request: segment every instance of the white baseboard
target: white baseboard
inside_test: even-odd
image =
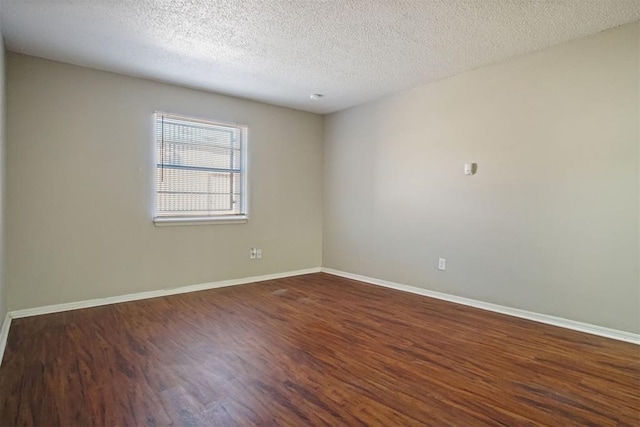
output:
[[[238,285],[322,272],[363,282],[465,305],[565,328],[640,345],[640,335],[570,320],[465,298],[420,288],[396,283],[332,269],[319,267],[301,270],[200,284],[162,290],[143,292],[89,300],[45,306],[8,312],[0,330],[0,365],[5,350],[12,319],[106,305],[198,291]]]
[[[264,281],[320,272],[321,267],[308,269],[243,278],[200,284],[179,287],[175,288],[135,293],[118,296],[66,303],[12,311],[7,314],[12,318],[20,318],[86,308],[139,300],[206,290]]]
[[[283,278],[321,272],[321,267],[250,277],[207,283],[160,290],[135,293],[118,296],[66,303],[12,311],[8,312],[0,330],[0,364],[1,364],[5,349],[9,331],[12,319],[67,311],[119,303],[166,296],[212,289],[252,283]]]
[[[640,346],[640,334],[636,334],[557,317],[528,311],[485,302],[411,286],[396,283],[360,275],[327,268],[322,268],[323,272],[334,275],[384,287],[412,293],[447,301],[490,311],[534,321],[564,328],[635,344]]]
[[[11,321],[12,319],[10,313],[7,313],[3,322],[1,326],[0,333],[0,367],[2,362],[2,361],[7,342]]]

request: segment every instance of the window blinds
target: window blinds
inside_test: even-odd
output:
[[[187,218],[242,216],[246,215],[246,127],[212,122],[156,112],[157,191],[157,217]]]

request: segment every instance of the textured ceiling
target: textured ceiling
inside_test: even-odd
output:
[[[228,94],[319,113],[337,111],[403,89],[430,82],[491,63],[640,19],[640,0],[102,0],[75,0],[55,1],[3,0],[1,28],[9,50],[80,65]],[[324,97],[314,102],[308,97],[313,93],[322,93]]]

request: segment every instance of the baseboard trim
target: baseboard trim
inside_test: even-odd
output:
[[[1,327],[0,332],[0,365],[1,367],[3,357],[7,342],[8,336],[9,331],[12,318],[10,314],[11,313],[7,313]]]
[[[375,285],[407,292],[460,304],[534,321],[590,334],[613,339],[630,343],[640,345],[640,334],[636,334],[571,320],[490,303],[443,293],[369,277],[361,275],[323,267],[322,272]]]
[[[577,331],[640,345],[640,335],[557,317],[499,305],[406,285],[333,269],[316,267],[308,269],[199,284],[167,289],[129,294],[118,296],[66,303],[7,312],[0,331],[0,365],[5,350],[12,319],[100,306],[192,292],[220,288],[321,272],[375,285],[447,301],[508,315]]]
[[[159,297],[193,292],[271,280],[321,272],[321,267],[272,274],[228,280],[185,286],[174,288],[128,294],[117,296],[44,306],[40,307],[12,311],[7,314],[12,318],[20,318],[87,308]]]

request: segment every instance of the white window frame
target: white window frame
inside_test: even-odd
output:
[[[153,116],[153,140],[154,166],[153,170],[154,174],[154,199],[153,220],[156,226],[193,225],[220,224],[234,224],[247,223],[249,218],[248,178],[249,174],[248,167],[248,126],[236,123],[226,122],[179,114],[156,111]],[[160,164],[160,159],[158,159],[158,139],[157,124],[159,116],[176,118],[188,122],[201,123],[238,129],[242,138],[241,145],[241,168],[243,177],[241,191],[241,203],[244,211],[240,214],[228,215],[184,216],[158,216],[158,194],[157,175]]]

